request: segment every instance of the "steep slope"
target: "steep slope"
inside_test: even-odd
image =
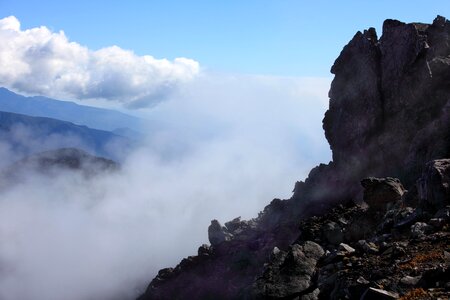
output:
[[[22,114],[31,116],[52,118],[66,121],[74,123],[78,125],[82,125],[101,130],[112,131],[119,128],[128,128],[136,131],[140,130],[142,123],[140,119],[123,113],[112,110],[80,105],[67,101],[62,101],[40,96],[26,97],[12,92],[5,88],[0,88],[0,111]]]
[[[448,276],[450,263],[448,256],[449,226],[448,207],[450,203],[449,178],[450,136],[450,22],[439,15],[432,24],[407,24],[393,20],[385,20],[383,27],[383,35],[379,40],[374,29],[358,32],[341,53],[331,70],[335,75],[330,91],[330,105],[322,124],[333,153],[333,161],[314,168],[304,182],[297,182],[291,199],[285,200],[274,199],[254,220],[244,221],[236,219],[222,225],[214,219],[208,230],[210,245],[201,245],[197,255],[184,259],[176,267],[161,270],[140,299],[361,299],[394,299],[402,295],[410,298],[419,293],[430,298],[449,295]],[[421,251],[436,251],[433,255],[422,255]],[[375,276],[366,276],[376,270]]]
[[[132,144],[128,139],[114,134],[107,131],[97,130],[67,122],[49,118],[35,117],[5,112],[0,112],[0,142],[3,148],[10,148],[12,155],[17,159],[38,152],[65,147],[76,147],[94,153],[98,155],[120,160],[123,156],[130,148]]]

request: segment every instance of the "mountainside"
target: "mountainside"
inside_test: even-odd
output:
[[[432,24],[404,23],[394,20],[386,20],[383,25],[383,34],[379,40],[374,28],[356,34],[344,48],[331,69],[335,76],[329,93],[330,105],[323,121],[323,127],[333,153],[333,162],[315,167],[304,182],[297,182],[291,199],[285,200],[275,199],[254,219],[245,222],[237,218],[222,225],[214,219],[207,231],[211,245],[202,245],[198,250],[198,254],[184,259],[176,267],[160,270],[139,300],[158,299],[398,299],[444,299],[450,296],[450,115],[450,22],[439,15]]]
[[[5,88],[0,88],[0,111],[22,114],[39,117],[47,117],[66,121],[74,123],[78,125],[85,125],[91,128],[99,129],[108,131],[112,131],[121,128],[128,128],[135,131],[139,131],[143,122],[138,118],[119,112],[112,110],[80,105],[72,102],[56,100],[41,96],[27,97],[14,93]]]
[[[21,158],[37,152],[59,148],[73,147],[83,149],[97,155],[120,160],[123,156],[130,148],[133,144],[126,138],[107,131],[93,129],[83,126],[76,125],[72,123],[49,118],[35,117],[0,111],[0,144],[4,147],[10,148],[10,152],[17,158]]]

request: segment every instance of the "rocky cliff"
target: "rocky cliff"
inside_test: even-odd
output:
[[[373,28],[357,33],[344,48],[331,69],[335,76],[329,93],[330,105],[323,121],[323,127],[333,153],[333,161],[314,168],[304,182],[297,182],[291,200],[274,199],[254,220],[243,221],[238,218],[222,225],[214,219],[208,230],[211,245],[201,245],[197,255],[183,259],[178,266],[161,270],[140,299],[394,299],[401,296],[411,299],[415,297],[449,297],[449,270],[450,140],[450,22],[439,15],[432,24],[404,23],[394,20],[386,20],[383,25],[383,34],[379,40]]]

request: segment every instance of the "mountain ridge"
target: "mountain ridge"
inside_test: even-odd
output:
[[[46,117],[71,122],[78,125],[85,125],[91,128],[110,131],[120,128],[129,128],[135,131],[140,131],[142,122],[139,118],[120,112],[113,110],[89,106],[82,105],[69,101],[58,100],[41,96],[35,96],[27,97],[13,92],[4,87],[0,87],[0,111],[23,114],[38,117]]]
[[[33,154],[18,161],[7,167],[1,174],[3,178],[2,184],[7,186],[12,185],[18,182],[20,177],[30,173],[37,173],[45,175],[49,175],[58,171],[78,171],[88,178],[99,174],[103,172],[112,171],[117,171],[121,166],[112,160],[97,156],[92,155],[85,151],[75,148],[58,148],[60,149],[50,150]],[[4,184],[6,180],[9,184]]]
[[[383,34],[379,40],[373,28],[357,33],[341,52],[330,71],[336,75],[330,87],[330,105],[322,123],[333,154],[333,161],[313,168],[304,182],[297,182],[291,198],[286,200],[274,199],[255,219],[244,221],[237,218],[222,225],[214,219],[208,229],[210,244],[200,246],[196,255],[183,259],[176,267],[161,269],[138,300],[165,299],[396,299],[431,299],[450,296],[450,257],[448,243],[450,239],[450,84],[450,22],[439,15],[431,24],[405,23],[395,20],[386,20],[383,25]]]
[[[122,136],[116,135],[108,131],[93,129],[83,125],[77,125],[70,122],[44,117],[36,117],[20,114],[0,111],[0,141],[5,145],[11,148],[12,152],[20,158],[27,156],[33,153],[65,147],[73,147],[80,148],[98,155],[120,160],[125,152],[129,150],[132,145],[130,140]],[[121,151],[117,151],[120,147]]]

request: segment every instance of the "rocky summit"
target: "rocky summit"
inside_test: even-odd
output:
[[[385,20],[380,39],[373,28],[357,33],[344,48],[330,70],[335,76],[329,93],[330,103],[322,124],[333,154],[333,161],[313,168],[304,182],[296,182],[292,198],[285,200],[275,199],[254,219],[246,221],[237,218],[222,225],[214,219],[208,230],[211,245],[200,245],[197,255],[183,259],[176,267],[160,270],[139,300],[162,299],[449,299],[450,293],[450,22],[439,15],[431,24],[412,23],[408,24],[395,20]]]

